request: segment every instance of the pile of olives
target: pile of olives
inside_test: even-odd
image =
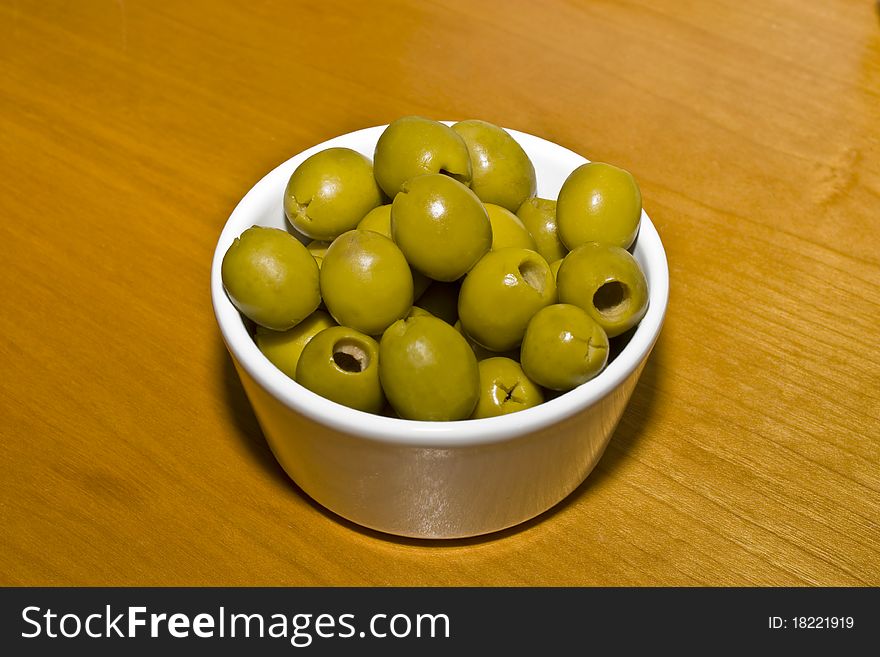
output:
[[[647,312],[647,279],[630,251],[638,232],[642,207],[640,189],[629,171],[596,161],[579,166],[566,178],[556,200],[536,197],[536,169],[519,143],[503,128],[479,119],[451,124],[408,115],[389,124],[378,138],[372,159],[345,147],[326,148],[303,161],[291,175],[282,202],[291,231],[253,226],[236,238],[222,260],[222,282],[234,306],[253,323],[254,340],[263,354],[286,375],[321,396],[361,411],[415,420],[446,421],[502,415],[538,405],[595,377],[607,366],[614,339],[631,330]]]

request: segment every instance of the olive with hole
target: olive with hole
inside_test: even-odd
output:
[[[605,331],[610,338],[620,335],[637,324],[645,315],[648,305],[648,288],[645,276],[637,260],[623,248],[606,244],[587,243],[571,251],[564,259],[558,271],[557,282],[560,302],[577,305],[586,311]]]
[[[347,232],[335,239],[326,252],[320,272],[320,284],[321,294],[328,311],[340,325],[347,326],[369,335],[379,335],[393,322],[406,316],[413,303],[413,281],[409,266],[402,252],[392,240],[376,232],[356,229]]]
[[[519,363],[512,359],[497,356],[479,361],[478,366],[480,378],[480,396],[472,416],[473,419],[492,417],[509,414],[539,405],[545,400],[542,389],[527,377]]]
[[[509,247],[515,247],[536,250],[535,241],[521,220],[512,212],[498,205],[487,203],[483,203],[489,217],[492,233],[492,239],[491,250]]]
[[[530,379],[541,386],[555,391],[567,391],[573,389],[598,375],[607,363],[609,351],[609,340],[603,329],[580,307],[568,304],[553,304],[537,312],[529,322],[521,347],[520,360],[523,370]]]
[[[522,202],[535,194],[537,182],[534,165],[523,148],[504,128],[483,120],[469,119],[453,124],[452,129],[459,134],[467,145],[473,169],[471,187],[480,199],[487,203],[496,204],[514,213]]]
[[[559,238],[556,216],[557,201],[538,197],[532,197],[523,202],[517,210],[516,214],[522,222],[534,240],[536,245],[535,249],[550,263],[563,258],[568,250]]]
[[[538,253],[531,250],[511,247],[488,252],[466,276],[461,286],[458,309],[462,327],[467,334],[478,343],[490,350],[500,352],[512,349],[519,345],[530,318],[540,309],[557,301],[556,285],[550,267]]]
[[[285,331],[274,331],[258,325],[255,330],[254,339],[261,352],[280,370],[290,378],[295,379],[297,364],[302,351],[307,343],[318,333],[326,328],[335,327],[336,323],[329,314],[321,310],[317,310],[292,328]]]
[[[321,331],[308,342],[302,350],[296,370],[296,381],[306,388],[330,400],[355,409],[376,414],[381,412],[385,403],[385,398],[379,377],[379,354],[378,343],[371,337],[346,326],[335,326]]]
[[[560,239],[569,250],[589,242],[600,242],[628,249],[635,240],[638,231],[642,209],[641,193],[635,178],[628,171],[610,164],[599,162],[590,162],[577,167],[564,181],[557,198],[557,222]]]
[[[288,181],[284,195],[284,210],[289,223],[301,234],[316,240],[331,240],[346,231],[354,228],[369,211],[382,203],[382,194],[375,180],[372,163],[369,158],[349,148],[335,147],[322,150],[309,157],[296,168]]]
[[[453,178],[466,185],[470,185],[472,173],[471,161],[467,146],[462,138],[448,126],[441,122],[418,116],[405,116],[394,121],[385,128],[377,140],[373,157],[375,179],[388,198],[393,200],[407,181],[417,176],[427,174],[442,174]]]
[[[392,202],[391,225],[393,238],[412,267],[434,280],[449,282],[459,279],[490,249],[492,241],[492,229],[485,207],[473,192],[460,182],[441,174],[429,174],[410,179]]]
[[[453,327],[439,318],[427,316],[416,316],[393,323],[382,335],[379,345],[379,371],[380,381],[388,401],[401,418],[414,420],[437,421],[461,420],[469,418],[479,398],[479,372],[476,358],[462,335]]]
[[[221,266],[221,276],[224,287],[232,303],[244,316],[264,327],[281,331],[293,327],[317,309],[321,301],[318,265],[306,247],[291,234],[281,229],[252,226],[236,238],[224,255]]]

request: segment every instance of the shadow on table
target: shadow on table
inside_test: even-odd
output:
[[[468,546],[496,541],[528,530],[570,507],[613,474],[617,466],[643,437],[643,429],[652,412],[663,358],[662,335],[645,366],[621,420],[604,454],[595,468],[581,485],[556,505],[534,518],[507,529],[476,537],[456,539],[419,539],[396,536],[364,527],[339,516],[316,502],[301,489],[285,472],[273,455],[264,436],[223,342],[218,341],[223,366],[225,398],[243,443],[252,457],[271,475],[288,486],[314,509],[326,517],[362,535],[397,544],[435,548]],[[635,416],[636,408],[641,417],[640,422],[626,421]]]
[[[308,498],[288,476],[274,456],[264,436],[227,350],[222,340],[217,340],[218,354],[222,364],[221,368],[223,381],[222,390],[226,407],[243,445],[250,456],[272,476],[278,481],[295,488],[302,497]]]

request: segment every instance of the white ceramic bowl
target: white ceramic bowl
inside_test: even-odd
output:
[[[282,205],[283,192],[293,170],[310,155],[327,147],[345,146],[372,157],[376,141],[386,126],[376,126],[336,137],[296,155],[266,175],[241,200],[224,226],[216,247],[211,272],[212,299],[218,325],[252,407],[275,457],[300,488],[323,506],[360,525],[391,534],[422,538],[455,538],[475,536],[507,528],[534,517],[558,503],[582,483],[602,456],[661,330],[668,299],[668,267],[662,243],[648,216],[644,212],[634,254],[645,272],[649,287],[649,308],[625,348],[596,378],[539,406],[502,417],[451,422],[419,422],[372,415],[336,404],[298,385],[270,363],[257,348],[239,314],[224,292],[220,272],[222,257],[234,239],[252,225],[287,228]],[[529,134],[508,130],[529,155],[536,167],[539,197],[555,199],[567,174],[588,160],[568,149]]]

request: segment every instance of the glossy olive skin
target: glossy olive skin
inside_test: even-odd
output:
[[[325,254],[331,243],[332,242],[321,240],[312,240],[307,244],[307,248],[314,258],[320,270]]]
[[[468,343],[477,358],[478,362],[495,357],[504,357],[514,361],[518,362],[519,358],[519,347],[502,352],[491,351],[478,343],[466,333],[461,325],[461,321],[457,320],[453,325],[463,336]]]
[[[544,402],[544,395],[542,389],[527,377],[518,362],[504,357],[493,357],[478,362],[480,378],[480,396],[471,418],[475,419],[500,416],[519,411],[536,406]]]
[[[429,174],[408,180],[392,203],[391,226],[393,238],[403,252],[412,267],[434,280],[449,282],[459,279],[492,247],[492,229],[485,207],[471,190],[456,180],[441,174]]]
[[[358,223],[356,227],[361,230],[372,230],[384,235],[389,238],[392,238],[391,229],[391,204],[387,203],[376,207],[369,211]]]
[[[297,231],[312,239],[330,241],[342,233],[353,228],[372,209],[382,203],[382,194],[374,178],[372,164],[369,158],[349,148],[334,147],[319,151],[302,162],[291,175],[284,193],[284,210],[288,221]]]
[[[553,261],[550,265],[551,271],[554,277],[554,280],[556,280],[558,286],[558,272],[561,265],[564,259],[560,259]]]
[[[301,242],[284,230],[253,226],[237,237],[224,255],[221,266],[221,275],[224,287],[233,305],[245,316],[256,323],[270,329],[282,331],[293,327],[313,312],[321,302],[318,267],[313,257]]]
[[[503,128],[482,120],[471,119],[455,123],[451,128],[459,134],[467,145],[473,169],[471,187],[482,201],[498,205],[514,213],[525,199],[534,195],[536,191],[536,172],[533,164],[524,150],[514,138]]]
[[[404,116],[387,125],[377,141],[373,157],[375,180],[388,197],[393,200],[401,190],[405,182],[419,175],[441,173],[452,177],[466,185],[470,184],[472,173],[471,161],[467,146],[460,136],[448,126],[440,122],[418,116]]]
[[[391,229],[391,204],[385,204],[370,211],[359,223],[357,228],[361,230],[371,230],[379,233],[393,240]],[[413,294],[414,300],[419,299],[431,283],[431,279],[416,270],[411,269],[414,290]]]
[[[344,326],[336,326],[322,330],[303,347],[296,370],[296,381],[313,392],[333,401],[365,412],[377,414],[381,412],[386,401],[379,378],[379,354],[378,343],[371,337]]]
[[[515,247],[536,250],[536,243],[522,221],[512,212],[498,205],[488,203],[484,203],[492,229],[492,250],[509,247]]]
[[[392,324],[384,333],[379,343],[379,370],[380,380],[387,399],[401,418],[414,420],[437,421],[461,420],[470,417],[479,397],[479,373],[476,357],[461,334],[441,319],[425,316],[416,316]]]
[[[537,312],[529,323],[522,343],[520,359],[523,370],[532,381],[548,389],[559,391],[568,391],[595,377],[603,370],[608,360],[609,340],[602,328],[581,308],[568,304],[553,304]]]
[[[408,314],[413,301],[413,282],[409,266],[401,251],[392,240],[376,232],[354,229],[336,238],[326,252],[320,272],[320,284],[322,297],[329,312],[340,325],[347,326],[369,335],[380,335],[390,324]]]
[[[450,324],[454,324],[458,319],[458,300],[461,284],[461,280],[449,282],[433,281],[418,300],[418,306]]]
[[[433,317],[433,314],[427,310],[418,306],[413,305],[407,315],[404,319],[420,316],[426,316]]]
[[[489,252],[474,267],[464,279],[459,296],[459,317],[464,331],[478,343],[493,351],[502,352],[514,348],[520,344],[529,320],[540,309],[557,301],[556,285],[548,264],[536,251],[512,247]]]
[[[573,250],[564,258],[557,275],[559,301],[581,307],[602,327],[609,337],[620,335],[637,324],[646,314],[648,303],[648,287],[644,273],[635,258],[625,249],[607,244],[587,243]]]
[[[559,236],[564,245],[570,250],[588,242],[600,242],[628,249],[635,240],[639,227],[642,208],[642,199],[638,184],[628,171],[607,163],[591,162],[578,167],[566,178],[559,192],[557,203],[557,221]]]
[[[515,213],[523,223],[525,227],[535,241],[535,249],[551,264],[565,256],[568,250],[559,238],[556,217],[556,208],[557,204],[555,200],[532,197],[523,202]]]
[[[258,325],[255,331],[254,339],[261,352],[279,369],[290,378],[295,379],[296,375],[296,367],[302,351],[307,343],[318,333],[326,328],[335,327],[336,323],[328,313],[317,310],[288,331],[274,331]]]

